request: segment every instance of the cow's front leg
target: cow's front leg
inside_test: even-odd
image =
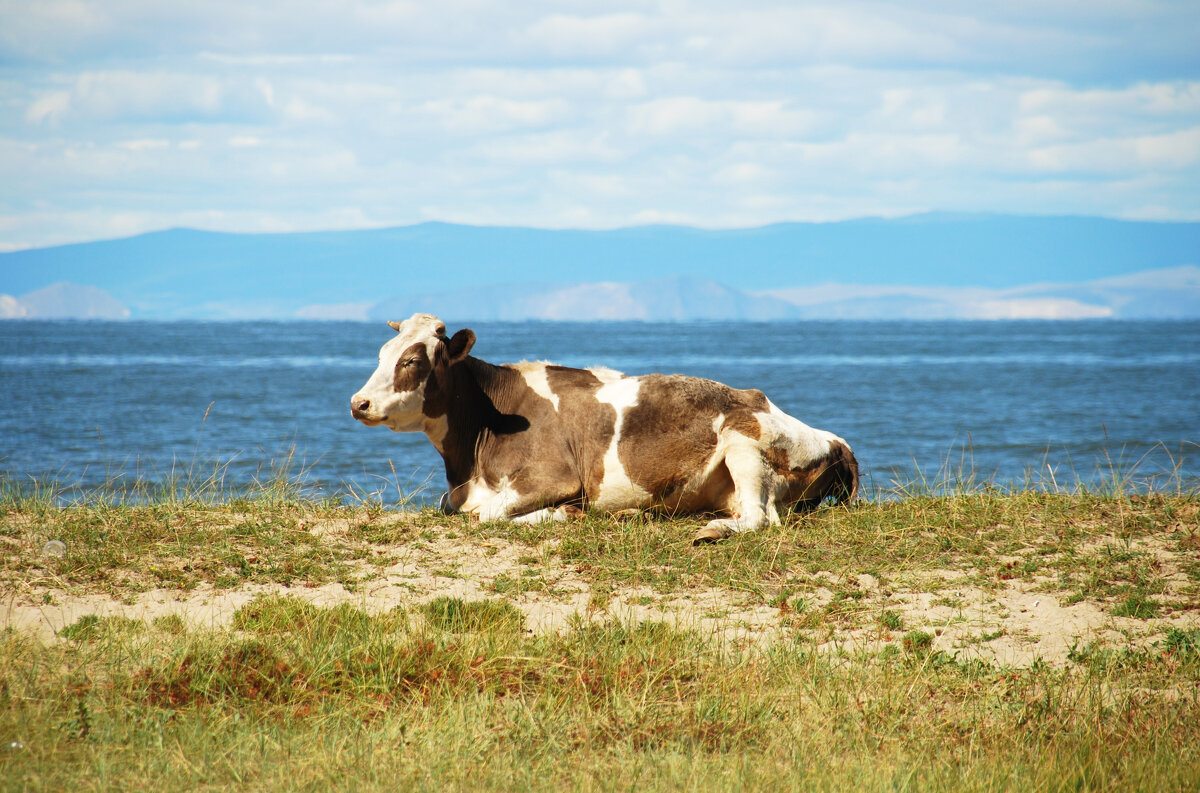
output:
[[[502,477],[494,490],[481,481],[473,482],[468,497],[461,509],[475,515],[481,522],[508,521],[519,523],[537,523],[553,521],[563,521],[582,514],[582,510],[572,504],[539,508],[539,504],[545,504],[547,499],[541,497],[522,495],[507,477]],[[561,500],[571,498],[570,492],[557,496]]]
[[[564,505],[556,508],[544,508],[510,518],[511,522],[518,523],[533,524],[547,522],[559,522],[568,520],[583,515],[582,510],[577,507],[569,505]]]
[[[771,498],[771,471],[760,451],[749,438],[731,445],[725,456],[724,462],[734,485],[734,493],[731,506],[735,512],[731,517],[714,519],[697,532],[693,540],[694,545],[716,542],[739,532],[752,530],[779,523],[779,517]]]

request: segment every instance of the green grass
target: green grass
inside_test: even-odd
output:
[[[925,652],[832,658],[801,642],[748,652],[660,624],[580,623],[560,635],[530,636],[515,629],[509,608],[444,599],[419,614],[398,610],[373,616],[348,607],[320,608],[288,598],[262,598],[238,611],[232,631],[103,630],[90,639],[45,645],[13,633],[0,634],[0,787],[9,790],[99,789],[202,790],[236,787],[283,790],[329,789],[620,790],[626,789],[773,790],[1185,790],[1200,784],[1200,705],[1194,695],[1200,668],[1194,635],[1174,636],[1169,647],[1115,664],[1094,659],[1067,669],[1000,669]],[[914,632],[913,646],[929,648]]]
[[[249,584],[318,585],[337,582],[353,590],[394,560],[395,550],[453,537],[458,544],[481,544],[492,538],[527,546],[520,571],[503,572],[488,585],[497,596],[556,593],[546,567],[547,554],[591,583],[592,588],[647,587],[664,594],[684,589],[722,587],[775,607],[828,586],[836,592],[832,615],[844,621],[869,621],[874,613],[853,581],[863,574],[881,572],[901,582],[924,576],[924,585],[935,590],[941,586],[928,572],[946,568],[969,571],[973,586],[998,591],[1015,581],[1089,600],[1118,615],[1154,616],[1168,575],[1182,572],[1194,594],[1200,591],[1193,548],[1200,501],[1195,495],[1059,495],[1035,491],[1008,493],[985,491],[955,496],[928,496],[826,508],[701,550],[690,545],[697,521],[646,516],[621,519],[595,515],[555,525],[481,524],[427,510],[398,514],[368,505],[235,500],[221,504],[171,502],[59,507],[37,498],[0,499],[0,590],[99,593],[129,600],[150,589],[190,591],[202,586],[229,589]],[[1166,570],[1160,557],[1133,546],[1149,538],[1178,556],[1177,571]],[[63,556],[44,555],[39,550],[52,538],[67,545]],[[460,576],[451,564],[438,567],[447,578]]]
[[[7,600],[50,605],[69,597],[100,594],[130,602],[150,588],[180,595],[262,585],[293,591],[339,582],[372,604],[369,584],[382,568],[409,554],[439,555],[448,539],[471,548],[509,547],[509,566],[480,581],[483,600],[443,597],[377,613],[346,604],[323,608],[297,596],[260,596],[239,608],[226,626],[201,628],[175,613],[147,621],[84,614],[47,641],[12,629],[0,632],[0,790],[164,790],[573,790],[1195,790],[1200,783],[1200,628],[1162,618],[1200,613],[1196,493],[1154,494],[980,490],[942,494],[922,493],[819,510],[708,548],[690,545],[698,521],[647,515],[619,519],[597,516],[555,525],[480,524],[426,510],[397,515],[367,501],[349,505],[284,497],[60,503],[48,489],[0,490],[0,588]],[[891,591],[932,592],[943,606],[960,607],[962,581],[987,594],[1016,585],[1094,607],[1129,630],[1159,631],[1142,645],[1079,644],[1061,664],[1000,667],[948,653],[942,629],[910,619],[888,599]],[[615,618],[630,587],[641,605],[713,588],[778,612],[778,637],[763,644]],[[561,632],[530,633],[520,605],[535,597],[553,599],[563,570],[582,581],[586,610]],[[877,650],[837,648],[826,641],[842,629],[882,638]],[[455,560],[434,558],[429,568],[466,577]],[[1003,628],[975,635],[977,646],[1007,637]],[[40,553],[50,538],[67,545],[62,557]],[[947,569],[967,574],[950,586],[938,573]]]

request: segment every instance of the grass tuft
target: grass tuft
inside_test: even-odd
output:
[[[1158,615],[1161,606],[1156,601],[1141,594],[1132,594],[1116,605],[1111,612],[1114,616],[1123,616],[1141,619],[1151,619]]]
[[[908,652],[916,654],[923,654],[928,652],[932,647],[934,636],[927,632],[920,630],[915,630],[907,633],[902,637],[902,645]]]
[[[524,616],[520,609],[509,601],[497,599],[478,601],[464,601],[460,598],[441,596],[426,604],[424,612],[429,624],[433,629],[450,633],[479,632],[483,631],[520,632],[524,625]]]

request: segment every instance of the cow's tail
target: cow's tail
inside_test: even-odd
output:
[[[840,504],[852,501],[858,496],[859,486],[858,464],[855,456],[848,445],[839,440],[832,443],[828,471],[831,476],[826,494],[833,497],[836,502]]]

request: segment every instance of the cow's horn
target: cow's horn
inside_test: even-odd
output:
[[[387,325],[393,329],[398,332],[401,330],[401,323],[396,321],[388,321]]]

